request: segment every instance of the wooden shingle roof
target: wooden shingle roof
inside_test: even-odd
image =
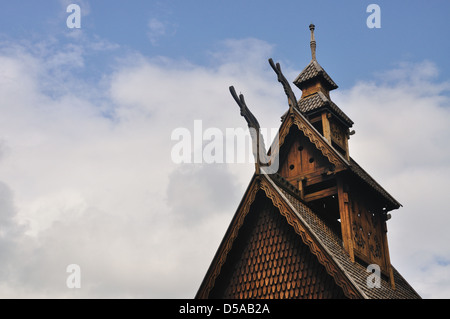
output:
[[[397,209],[402,206],[395,198],[391,195],[370,175],[352,158],[350,156],[350,165],[349,167],[351,172],[356,176],[362,180],[365,184],[369,186],[376,191],[388,201],[389,205],[388,210]]]
[[[246,299],[251,298],[272,298],[276,299],[289,298],[319,299],[338,298],[345,298],[342,290],[335,282],[332,276],[328,275],[324,267],[310,251],[283,216],[277,212],[268,198],[262,198],[258,206],[261,209],[255,209],[249,213],[248,219],[241,229],[241,234],[234,244],[242,249],[237,248],[229,255],[229,262],[225,265],[223,273],[229,272],[228,276],[223,274],[219,280],[227,287],[214,289],[213,296],[217,297]]]
[[[350,128],[354,123],[335,103],[328,98],[323,93],[319,91],[307,97],[302,98],[298,101],[298,105],[301,112],[307,114],[327,108],[332,112],[342,121]]]
[[[294,81],[294,83],[298,88],[302,89],[306,84],[315,79],[322,78],[327,85],[329,90],[332,90],[338,88],[337,84],[335,83],[327,73],[314,58],[303,70],[297,77]]]

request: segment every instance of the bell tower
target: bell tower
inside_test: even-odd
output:
[[[353,123],[348,117],[330,98],[330,91],[339,88],[336,84],[320,65],[317,61],[316,56],[316,44],[314,32],[316,26],[312,23],[309,27],[311,34],[311,40],[310,44],[312,60],[308,65],[297,77],[293,83],[303,92],[299,104],[300,108],[304,114],[319,132],[325,137],[329,144],[336,148],[348,161],[349,158],[349,151],[348,142],[349,136],[354,132],[350,132]]]

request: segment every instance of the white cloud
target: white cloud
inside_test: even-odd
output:
[[[4,44],[0,54],[0,205],[3,209],[0,218],[7,226],[0,234],[0,254],[2,261],[0,272],[0,297],[193,297],[219,244],[252,174],[253,165],[176,165],[171,162],[171,131],[178,127],[192,128],[194,120],[201,119],[205,128],[245,127],[245,122],[228,91],[230,84],[245,95],[246,101],[263,127],[279,127],[281,116],[287,108],[286,97],[267,61],[274,47],[257,39],[225,40],[216,52],[210,52],[210,67],[164,58],[146,58],[137,53],[120,59],[112,73],[103,75],[104,82],[97,87],[57,70],[64,64],[83,70],[86,66],[86,53],[102,41],[84,39],[76,51],[47,44],[38,52],[27,46]],[[357,133],[350,141],[350,149],[355,159],[405,205],[389,222],[392,261],[402,273],[426,295],[433,295],[433,288],[445,294],[447,288],[423,278],[424,254],[429,253],[428,269],[437,276],[447,266],[432,261],[448,258],[446,231],[445,194],[449,155],[444,146],[448,136],[448,98],[443,94],[448,84],[435,82],[436,66],[429,62],[408,66],[418,72],[412,81],[406,68],[391,71],[387,82],[361,83],[350,90],[335,93],[335,101],[354,120]],[[82,270],[82,289],[73,291],[65,287],[66,265],[78,263]],[[295,70],[284,70],[285,74],[294,74]]]
[[[157,18],[150,18],[149,22],[148,23],[148,28],[147,35],[152,45],[157,45],[158,42],[162,37],[167,36],[173,36],[176,32],[176,26],[172,23],[165,21],[164,22]]]
[[[1,193],[3,202],[10,208],[4,211],[10,230],[1,239],[2,266],[0,295],[4,297],[193,297],[237,205],[245,186],[252,173],[250,165],[181,167],[171,163],[171,131],[177,127],[192,127],[194,119],[203,119],[206,127],[232,127],[237,124],[244,127],[245,123],[228,92],[228,85],[238,83],[234,69],[232,76],[226,68],[206,68],[183,62],[132,56],[122,61],[112,74],[106,75],[109,90],[98,95],[109,99],[99,103],[93,92],[102,88],[86,88],[89,84],[60,72],[54,72],[66,59],[60,59],[65,50],[50,45],[36,54],[25,46],[2,50],[0,76],[0,95],[3,102],[0,107],[2,152],[0,172],[5,191]],[[77,292],[65,287],[66,265],[80,264],[82,271],[82,288]],[[247,76],[267,78],[260,70],[249,71],[244,61],[240,61]],[[84,61],[86,51],[84,47],[72,55],[71,61]],[[256,96],[248,101],[260,112],[263,99]],[[101,116],[105,104],[109,104],[109,117]],[[281,112],[275,107],[270,112],[278,117]],[[253,87],[268,86],[263,81]],[[52,83],[64,83],[51,89]],[[277,89],[271,100],[277,101]],[[264,103],[270,95],[266,93]]]
[[[154,44],[155,44],[157,39],[162,36],[166,34],[166,28],[165,24],[161,22],[161,21],[155,18],[153,18],[149,20],[148,25],[149,30],[148,33],[149,38],[153,45]]]

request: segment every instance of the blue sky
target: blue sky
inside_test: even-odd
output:
[[[273,57],[301,70],[309,58],[307,25],[312,22],[317,25],[318,59],[343,89],[358,81],[370,79],[378,70],[395,65],[401,61],[417,62],[426,59],[435,62],[440,68],[443,77],[450,71],[446,62],[449,44],[445,37],[450,31],[447,14],[450,6],[447,1],[439,0],[431,4],[418,0],[405,2],[397,1],[380,1],[382,28],[369,30],[366,25],[367,14],[366,7],[373,2],[352,0],[344,3],[339,1],[226,1],[132,1],[133,5],[122,1],[91,1],[82,6],[82,32],[89,37],[97,37],[119,45],[124,50],[136,50],[147,56],[164,56],[177,59],[186,59],[201,66],[211,63],[207,53],[216,48],[223,39],[252,38],[262,39],[275,46]],[[9,2],[2,4],[0,28],[2,36],[11,39],[40,39],[51,36],[64,43],[73,39],[64,37],[78,30],[68,30],[65,26],[65,1],[46,1],[44,5],[33,1],[21,1],[20,5]],[[152,19],[161,23],[161,29],[153,34],[154,42],[149,41],[149,24]],[[103,60],[104,56],[96,56],[94,61]]]
[[[311,60],[309,23],[316,24],[317,60],[339,86],[330,96],[355,123],[356,134],[349,140],[351,156],[404,205],[388,223],[391,262],[424,298],[450,298],[450,265],[448,197],[450,166],[450,125],[449,1],[422,1],[146,1],[64,0],[40,1],[2,1],[0,8],[0,225],[0,297],[103,297],[190,298],[194,296],[253,173],[253,164],[176,164],[171,158],[173,131],[178,128],[192,129],[195,120],[202,120],[203,127],[223,128],[246,127],[228,91],[229,84],[245,94],[246,100],[263,127],[278,128],[280,116],[287,110],[286,98],[267,61],[270,57],[280,63],[287,78],[292,80]],[[82,268],[82,289],[68,289],[66,267],[74,262]],[[68,29],[66,7],[73,2],[81,7],[81,29]],[[366,7],[373,2],[381,7],[381,29],[368,29]]]

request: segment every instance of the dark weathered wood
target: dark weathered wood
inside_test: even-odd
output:
[[[353,236],[351,226],[351,215],[349,211],[349,201],[348,194],[344,188],[344,182],[341,177],[337,179],[338,196],[340,217],[341,221],[341,229],[344,248],[345,248],[349,255],[351,260],[354,262],[355,260],[354,253]]]
[[[231,94],[236,102],[240,108],[241,113],[240,113],[245,119],[247,121],[248,127],[254,128],[255,129],[259,131],[260,127],[259,123],[256,118],[249,109],[246,104],[243,94],[241,94],[238,96],[233,86],[230,86],[229,89]]]
[[[255,168],[256,174],[260,175],[260,166],[267,166],[269,162],[263,136],[262,136],[259,123],[256,118],[253,114],[249,109],[245,101],[243,94],[237,95],[235,90],[233,86],[229,86],[229,90],[234,99],[240,108],[240,113],[245,119],[248,125],[250,133],[252,140],[252,149],[255,160]]]
[[[366,189],[357,185],[353,185],[349,202],[350,206],[352,241],[355,253],[359,258],[368,264],[377,264],[383,273],[391,278],[391,284],[394,288],[393,276],[390,261],[386,232],[386,222],[383,216],[383,211],[381,203],[377,201],[376,197],[369,196]]]
[[[334,187],[327,188],[310,194],[304,195],[304,200],[307,202],[317,200],[326,197],[334,195],[336,195],[338,191],[336,186],[332,186]]]
[[[306,174],[300,174],[297,176],[290,178],[285,178],[294,185],[296,185],[301,179],[303,186],[303,187],[307,187],[312,186],[316,184],[321,183],[335,179],[334,173],[328,168],[324,167],[326,168],[319,169],[315,172]]]
[[[294,140],[290,145],[291,146],[284,146],[289,149],[284,157],[285,158],[280,164],[280,174],[287,179],[307,177],[310,174],[314,174],[318,172],[321,174],[329,170],[330,166],[328,162],[310,141],[304,137],[301,137]]]
[[[299,109],[297,102],[297,98],[295,96],[294,92],[293,92],[289,83],[283,74],[281,70],[281,67],[279,63],[275,64],[272,59],[273,58],[269,58],[269,63],[277,75],[278,79],[278,80],[282,85],[284,89],[284,91],[288,99],[288,103],[291,111],[294,108]]]
[[[331,144],[332,139],[331,134],[330,124],[327,112],[323,112],[322,115],[322,122],[323,134],[327,141]]]

